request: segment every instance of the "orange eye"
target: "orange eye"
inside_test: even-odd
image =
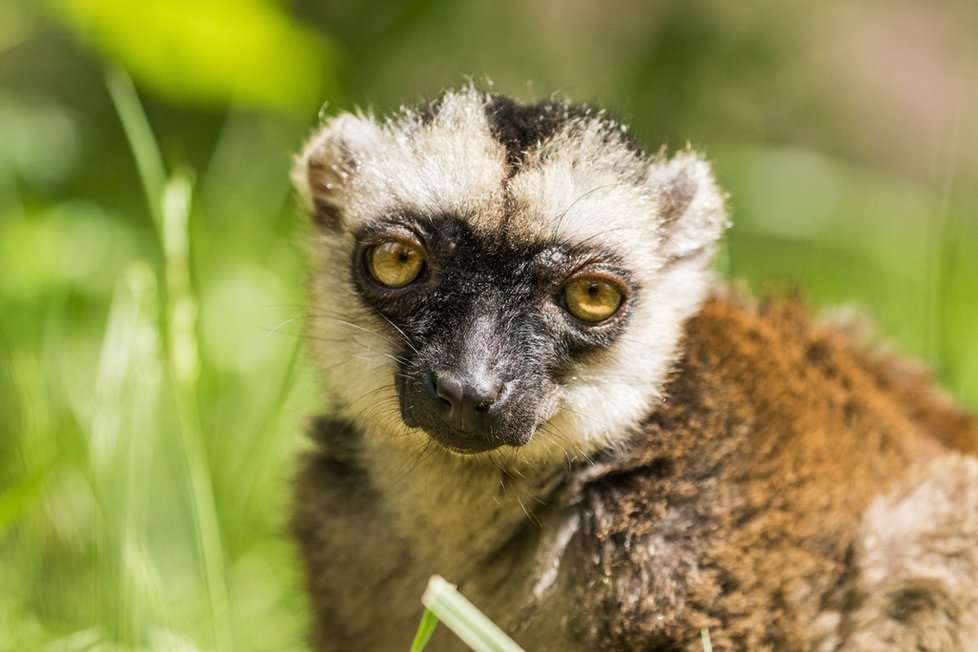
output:
[[[573,316],[583,321],[591,323],[597,323],[607,320],[617,312],[623,300],[623,294],[617,285],[600,276],[582,276],[571,279],[563,288],[563,305]]]
[[[423,270],[425,260],[424,255],[420,247],[397,240],[390,240],[374,246],[367,251],[366,258],[366,268],[373,279],[382,286],[393,289],[405,287],[417,279]]]

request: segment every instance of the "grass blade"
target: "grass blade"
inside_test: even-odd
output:
[[[475,652],[524,652],[521,648],[442,577],[436,575],[431,577],[422,598],[423,604],[442,622]]]
[[[122,69],[114,69],[107,74],[106,83],[115,108],[119,116],[128,142],[132,150],[147,199],[148,205],[158,231],[162,230],[162,218],[161,201],[166,181],[165,168],[159,148],[153,135],[151,127],[141,106],[131,79]]]
[[[422,652],[436,629],[438,622],[438,618],[430,609],[426,609],[423,615],[411,647],[409,652]]]
[[[712,652],[712,645],[708,629],[703,627],[701,630],[701,635],[703,646],[704,652]]]

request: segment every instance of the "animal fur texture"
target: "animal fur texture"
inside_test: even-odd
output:
[[[312,611],[311,643],[316,650],[407,650],[421,614],[420,595],[431,574],[445,576],[527,650],[696,650],[705,626],[717,650],[966,650],[978,645],[978,426],[912,364],[861,348],[845,330],[810,317],[797,299],[753,302],[719,288],[708,270],[728,216],[708,164],[689,150],[670,157],[646,154],[617,122],[602,112],[555,101],[524,105],[468,87],[384,120],[347,113],[328,119],[299,155],[294,180],[317,230],[311,244],[311,348],[328,390],[329,411],[311,425],[315,449],[304,457],[296,481],[292,526],[305,566]],[[581,289],[610,312],[594,319],[574,304]],[[462,644],[441,627],[430,649],[460,649]]]

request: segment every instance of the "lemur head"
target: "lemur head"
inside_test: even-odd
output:
[[[602,112],[557,101],[524,105],[468,87],[381,122],[362,115],[343,114],[327,120],[298,157],[294,179],[317,228],[312,246],[312,346],[340,412],[368,433],[414,444],[436,442],[453,453],[475,455],[489,451],[535,460],[582,455],[622,442],[657,400],[675,357],[683,321],[699,307],[709,283],[709,265],[726,221],[723,198],[706,163],[687,150],[671,159],[646,154],[628,136],[623,126]]]

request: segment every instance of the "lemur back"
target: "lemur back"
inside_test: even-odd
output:
[[[931,379],[902,360],[861,349],[844,330],[811,318],[797,299],[758,304],[720,289],[708,270],[728,217],[708,165],[692,152],[649,156],[605,113],[556,101],[525,105],[468,87],[383,121],[346,114],[328,120],[297,159],[295,182],[318,229],[309,249],[313,264],[310,344],[327,386],[329,411],[310,428],[316,445],[297,475],[292,528],[305,561],[316,650],[406,650],[422,610],[418,598],[429,575],[443,574],[528,650],[696,649],[704,626],[718,649],[963,649],[978,637],[978,431],[974,420],[933,388]],[[447,632],[438,632],[432,649],[461,647]]]

